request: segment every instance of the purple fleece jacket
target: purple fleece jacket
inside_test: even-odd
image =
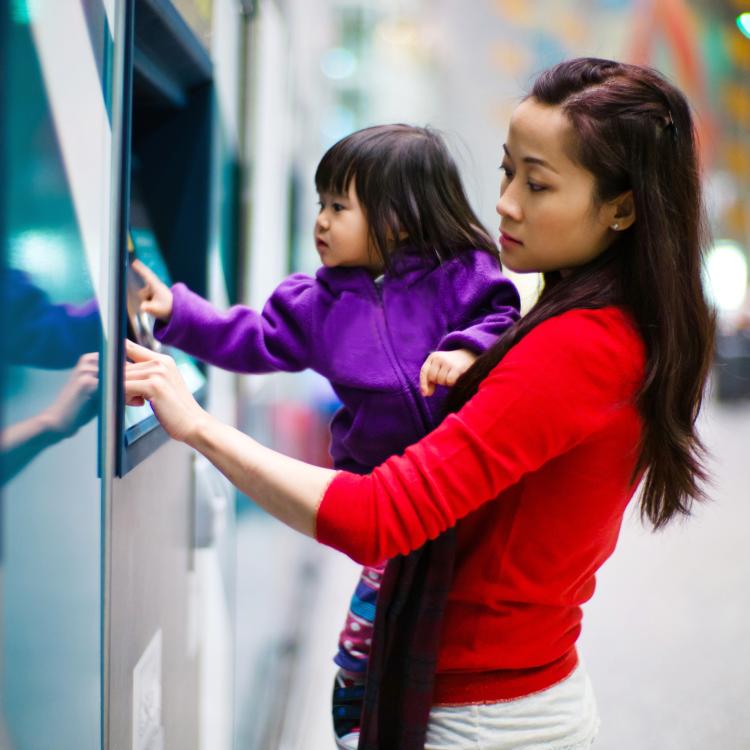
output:
[[[343,405],[333,417],[331,451],[336,468],[363,473],[420,439],[440,422],[447,389],[439,387],[433,397],[423,398],[419,391],[419,371],[430,351],[465,348],[481,354],[518,318],[519,300],[515,287],[502,273],[498,260],[487,252],[473,249],[443,263],[429,262],[414,252],[399,254],[394,269],[377,282],[362,268],[320,268],[314,277],[296,273],[281,282],[260,313],[239,304],[222,313],[180,283],[173,285],[174,303],[170,323],[156,325],[156,337],[209,363],[235,372],[252,373],[313,369],[328,379]]]

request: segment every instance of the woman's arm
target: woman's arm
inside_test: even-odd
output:
[[[248,436],[216,419],[203,410],[186,387],[172,359],[126,341],[127,356],[133,362],[125,366],[125,393],[128,404],[142,404],[144,400],[150,401],[156,415],[167,432],[174,438],[188,444],[203,454],[239,489],[272,515],[303,534],[315,537],[317,510],[327,487],[335,475],[335,471],[314,466],[285,456],[261,445]]]
[[[169,434],[198,448],[241,489],[282,521],[366,564],[410,552],[454,525],[457,521],[543,465],[560,456],[602,428],[624,409],[632,409],[633,397],[642,379],[643,355],[640,339],[619,310],[573,311],[540,324],[502,360],[469,402],[425,438],[364,476],[315,468],[273,452],[229,427],[216,423],[192,398],[170,358],[128,343],[128,356],[135,361],[126,370],[125,393],[132,404],[146,397]]]
[[[328,486],[337,472],[305,463],[274,451],[258,443],[250,437],[206,414],[204,419],[199,421],[185,441],[205,456],[239,489],[275,517],[287,525],[308,536],[315,537],[317,510]]]

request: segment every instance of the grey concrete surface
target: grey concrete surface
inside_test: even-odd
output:
[[[748,750],[750,746],[750,513],[750,404],[724,405],[709,403],[701,423],[701,432],[712,455],[713,487],[709,490],[713,501],[696,509],[693,517],[654,535],[631,512],[624,526],[618,549],[598,575],[598,590],[587,607],[581,644],[597,693],[603,723],[595,750]]]

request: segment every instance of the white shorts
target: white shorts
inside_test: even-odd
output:
[[[457,706],[436,706],[431,710],[426,739],[425,750],[589,750],[599,729],[599,719],[592,687],[584,666],[579,663],[575,670],[564,680],[542,691],[516,699],[490,704],[477,704]]]

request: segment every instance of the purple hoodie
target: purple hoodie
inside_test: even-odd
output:
[[[475,249],[438,265],[408,251],[398,257],[394,269],[377,281],[363,268],[320,268],[314,277],[296,273],[281,282],[260,313],[239,304],[222,313],[180,283],[173,285],[174,304],[169,324],[156,324],[156,337],[209,363],[235,372],[258,373],[312,369],[328,379],[343,405],[333,417],[331,451],[336,468],[363,473],[420,439],[440,422],[447,389],[439,387],[431,398],[423,398],[419,391],[419,371],[430,351],[465,348],[481,354],[519,317],[519,299],[515,287],[502,273],[497,258]]]

